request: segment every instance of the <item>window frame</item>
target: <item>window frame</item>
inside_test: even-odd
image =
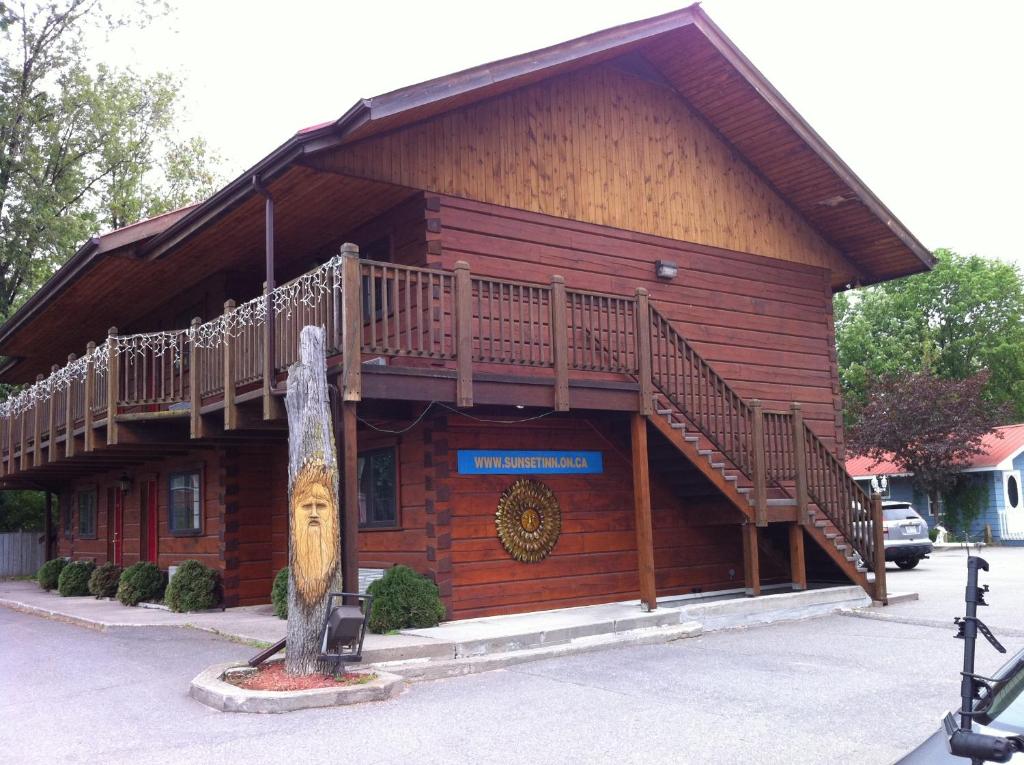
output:
[[[394,469],[394,520],[386,523],[376,522],[378,523],[363,522],[360,515],[358,527],[360,532],[369,531],[382,531],[402,529],[401,506],[400,498],[401,494],[399,450],[397,445],[386,445],[358,452],[358,460],[371,459],[376,455],[391,452]],[[366,514],[369,518],[372,514],[368,504]],[[356,495],[360,494],[358,485]],[[373,496],[368,494],[367,497]]]
[[[77,490],[75,494],[75,506],[78,512],[78,539],[93,540],[98,538],[98,492],[96,486]],[[92,522],[91,531],[86,531],[83,527],[83,522],[84,516],[82,510],[82,499],[87,496],[92,498],[91,518]]]
[[[205,523],[205,510],[203,493],[204,485],[203,471],[200,466],[172,471],[167,476],[167,515],[168,531],[171,536],[180,537],[194,537],[203,535]],[[179,529],[174,528],[174,488],[173,483],[176,478],[196,476],[197,487],[196,494],[198,505],[198,524],[195,528]],[[152,520],[159,527],[159,506],[157,506],[156,518]]]

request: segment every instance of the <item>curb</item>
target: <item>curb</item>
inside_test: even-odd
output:
[[[226,671],[240,666],[236,661],[211,666],[192,679],[189,695],[198,702],[222,712],[269,714],[283,713],[305,709],[348,705],[389,700],[400,694],[404,685],[403,677],[379,670],[374,670],[378,677],[362,685],[323,688],[295,691],[265,691],[247,690],[226,682],[222,678]]]
[[[704,632],[702,625],[696,622],[687,622],[673,626],[658,626],[642,628],[624,632],[579,637],[562,644],[440,661],[418,659],[378,663],[366,666],[378,672],[398,672],[409,682],[419,682],[486,672],[533,661],[588,653],[613,648],[667,643],[701,636]]]

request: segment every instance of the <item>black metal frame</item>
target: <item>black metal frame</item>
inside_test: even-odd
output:
[[[342,668],[343,662],[360,662],[362,658],[362,650],[372,606],[373,596],[364,593],[352,592],[330,592],[328,596],[327,605],[322,630],[320,659],[334,662],[334,673],[338,674]],[[356,648],[355,653],[344,654],[327,652],[327,644],[329,620],[335,606],[334,602],[335,598],[341,598],[343,606],[347,599],[356,599],[361,602],[363,614],[363,621]]]

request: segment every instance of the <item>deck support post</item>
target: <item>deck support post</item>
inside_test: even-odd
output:
[[[759,534],[757,525],[748,521],[741,526],[743,543],[745,590],[748,596],[761,596],[760,569],[758,539]]]
[[[456,344],[457,388],[456,398],[458,407],[463,408],[473,407],[473,358],[472,335],[472,283],[469,263],[460,260],[454,264],[454,311]]]
[[[22,411],[19,415],[21,424],[20,431],[20,442],[21,446],[20,467],[22,471],[28,470],[30,466],[28,451],[28,432],[27,411]]]
[[[118,400],[118,385],[120,377],[118,348],[113,339],[117,334],[117,327],[111,327],[108,331],[108,344],[107,348],[108,356],[107,385],[107,445],[114,445],[118,444],[118,426],[117,422]],[[89,410],[89,400],[85,401],[85,411]]]
[[[52,513],[52,492],[46,490],[45,494],[44,525],[44,560],[50,560],[52,556],[53,528]]]
[[[876,492],[872,492],[870,500],[870,509],[871,527],[874,545],[873,568],[875,578],[873,600],[888,605],[888,598],[886,580],[884,539],[883,512],[881,495]]]
[[[788,524],[790,566],[793,590],[807,590],[807,582],[803,526],[799,523]]]
[[[344,580],[348,591],[357,592],[359,588],[359,513],[357,419],[357,402],[346,401],[341,403],[343,440],[343,556],[342,560]]]
[[[635,295],[636,349],[638,369],[639,393],[639,412],[646,417],[652,413],[653,395],[651,341],[651,321],[648,291],[644,288],[637,288]]]
[[[555,274],[551,279],[551,322],[550,327],[552,352],[554,368],[554,410],[559,411],[569,411],[570,405],[568,374],[568,325],[566,289],[564,277]]]
[[[235,339],[230,332],[226,332],[223,341],[224,345],[223,374],[224,430],[232,430],[238,428],[238,410],[236,402],[235,377],[234,369],[235,357]],[[230,315],[235,311],[236,305],[234,300],[230,299],[224,302],[224,315]],[[268,315],[267,319],[269,323],[273,319]],[[230,327],[230,319],[225,323]]]
[[[631,416],[631,436],[633,476],[633,487],[641,606],[643,610],[650,611],[657,608],[653,540],[646,416],[634,412]]]
[[[191,322],[191,328],[189,356],[189,386],[190,408],[190,438],[196,439],[204,437],[204,426],[201,413],[201,393],[200,354],[195,342],[196,332],[201,323],[200,317],[194,317]]]
[[[95,439],[93,403],[96,392],[96,378],[94,356],[96,345],[91,341],[87,344],[86,359],[86,373],[84,383],[84,404],[83,408],[84,426],[84,452],[88,453],[95,450]]]
[[[49,437],[48,441],[47,462],[55,462],[57,458],[56,439],[56,411],[55,413],[56,398],[51,389],[49,396],[48,421],[48,431]],[[56,373],[60,368],[56,365],[52,365],[51,370],[51,375]],[[49,559],[49,554],[46,558]]]
[[[75,453],[74,440],[74,430],[72,386],[69,382],[65,395],[65,458],[73,457]],[[72,353],[68,357],[67,363],[70,364],[76,360],[76,356]],[[108,385],[110,377],[110,372],[108,369]],[[13,446],[12,444],[11,453],[13,458]]]
[[[800,526],[805,526],[809,523],[808,512],[809,503],[805,429],[801,405],[794,401],[791,405],[793,431],[793,439],[795,482],[795,490],[797,506],[797,521]]]
[[[265,200],[265,267],[264,298],[266,319],[263,336],[263,360],[262,407],[264,420],[275,420],[284,418],[282,403],[274,396],[276,380],[276,324],[274,317],[272,294],[276,287],[275,244],[275,209],[273,197],[263,185],[258,176],[253,176],[253,187]]]
[[[351,243],[344,243],[339,253],[343,256],[342,265],[342,340],[343,368],[341,386],[343,402],[356,402],[361,400],[361,364],[363,319],[362,296],[362,279],[358,246]]]
[[[763,406],[761,401],[756,399],[749,402],[752,420],[753,481],[756,521],[757,526],[764,527],[768,525],[767,516],[767,479]]]
[[[41,412],[42,402],[37,401],[34,407],[34,422],[33,445],[33,466],[40,466],[42,463],[42,456],[41,437],[42,431]],[[38,374],[36,378],[37,383],[41,382],[44,378],[43,374]]]

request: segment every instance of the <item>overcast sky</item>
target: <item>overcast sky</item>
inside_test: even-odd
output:
[[[1022,129],[1024,125],[1024,54],[1018,37],[1024,27],[1024,2],[977,2],[833,0],[705,0],[703,8],[835,150],[928,248],[944,247],[1024,263],[1024,249],[1017,228],[1024,216]],[[558,0],[367,2],[308,0],[171,0],[172,15],[144,32],[121,32],[96,57],[142,71],[169,70],[184,78],[182,97],[189,114],[184,130],[200,133],[228,160],[226,170],[234,177],[302,127],[338,117],[358,99],[684,6],[686,1],[562,2]]]

